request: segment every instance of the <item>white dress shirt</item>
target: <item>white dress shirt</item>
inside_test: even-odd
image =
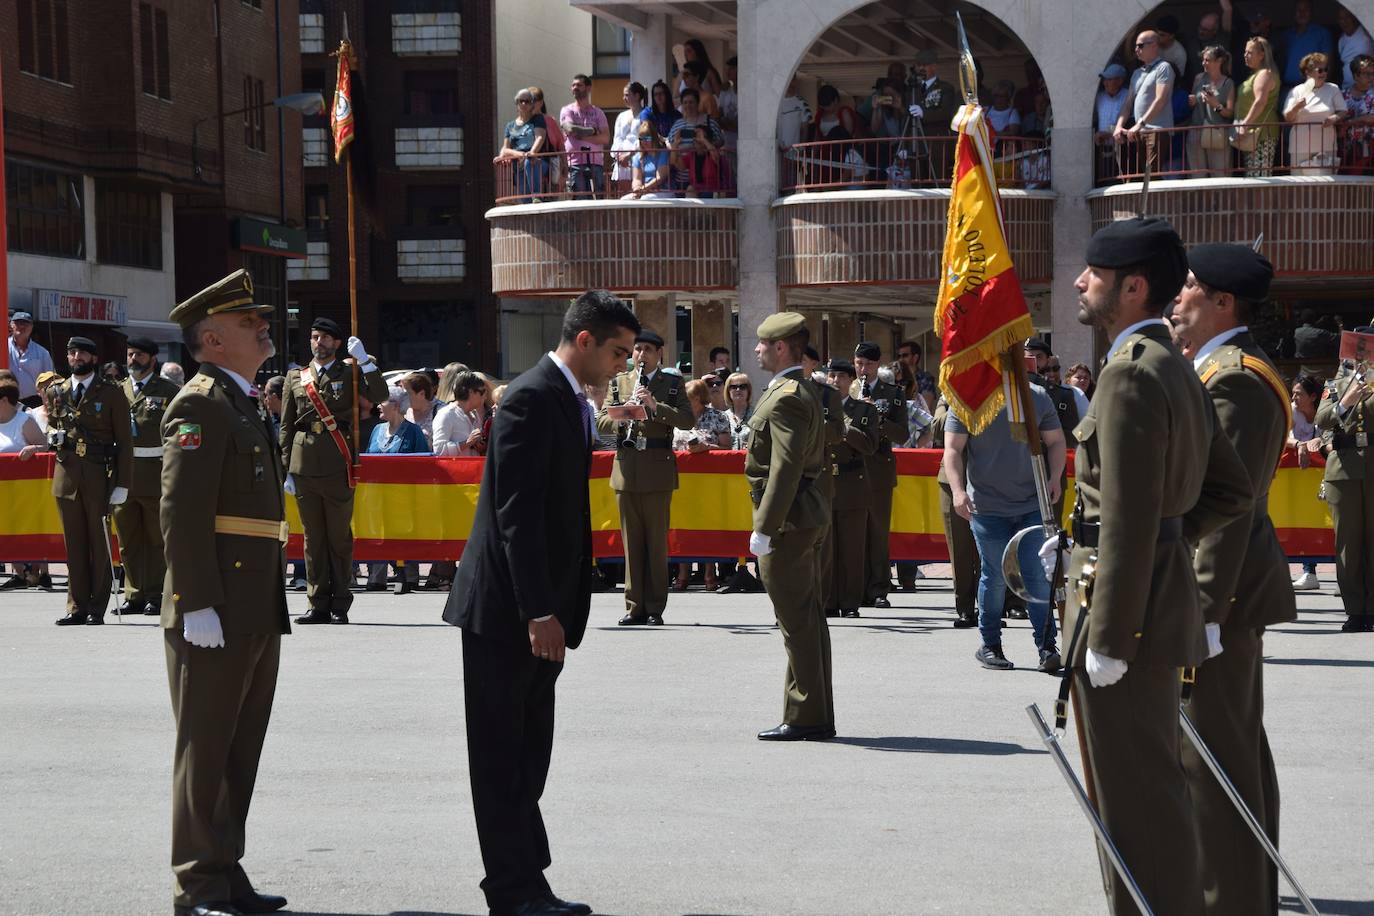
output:
[[[1214,337],[1196,351],[1194,358],[1195,369],[1200,368],[1207,357],[1213,352],[1236,336],[1243,332],[1248,331],[1248,327],[1243,325],[1222,332]]]
[[[1116,336],[1108,352],[1109,356],[1114,355],[1124,342],[1127,337],[1139,330],[1148,326],[1155,325],[1160,325],[1168,329],[1170,325],[1161,318],[1150,318],[1135,323],[1127,327]]]

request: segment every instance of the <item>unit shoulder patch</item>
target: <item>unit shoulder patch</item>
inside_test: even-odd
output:
[[[187,423],[180,423],[177,428],[176,434],[178,447],[184,450],[195,450],[200,447],[202,439],[201,424]]]

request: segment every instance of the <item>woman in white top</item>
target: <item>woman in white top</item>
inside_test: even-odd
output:
[[[46,448],[46,440],[33,417],[19,406],[19,390],[17,381],[6,379],[0,383],[0,453],[17,453],[22,460],[28,460],[36,452]]]
[[[1292,175],[1333,175],[1337,161],[1336,124],[1347,115],[1347,106],[1339,87],[1327,80],[1328,55],[1319,52],[1306,55],[1299,64],[1308,79],[1290,92],[1283,111],[1284,120],[1295,125],[1290,134],[1290,163]]]
[[[440,398],[448,403],[435,415],[433,423],[433,451],[437,457],[479,456],[482,442],[482,418],[488,385],[480,374],[472,371],[461,371],[456,373],[445,372],[440,388]]]
[[[638,130],[640,123],[639,116],[647,104],[647,90],[640,82],[632,81],[623,88],[622,98],[627,108],[617,116],[612,134],[611,151],[614,157],[613,179],[618,182],[629,183],[633,177],[631,157],[639,150]]]

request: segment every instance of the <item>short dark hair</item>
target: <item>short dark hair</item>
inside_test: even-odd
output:
[[[17,381],[7,379],[0,382],[0,400],[7,400],[13,404],[17,404],[19,400],[19,387]]]
[[[574,75],[573,80],[583,82],[589,85],[592,85],[592,78],[584,73],[579,73]]]
[[[839,98],[839,92],[834,86],[827,84],[820,87],[817,94],[817,101],[819,106],[824,107],[838,100]]]
[[[737,56],[732,56],[726,60],[726,66],[737,66]]]
[[[183,345],[192,356],[198,359],[199,355],[202,350],[201,335],[205,329],[208,319],[203,319],[182,330],[182,339]]]
[[[714,346],[710,351],[708,359],[713,362],[718,355],[723,353],[728,356],[730,354],[730,350],[723,346]]]
[[[1235,317],[1239,324],[1249,324],[1253,319],[1258,309],[1260,303],[1232,294],[1235,305]],[[1226,291],[1219,290],[1199,280],[1197,284],[1206,294],[1210,298],[1214,298],[1221,293]]]
[[[1179,279],[1175,267],[1166,257],[1122,267],[1115,269],[1114,293],[1119,293],[1126,279],[1131,276],[1140,276],[1147,282],[1148,292],[1145,305],[1158,315],[1162,314],[1177,294],[1182,285],[1172,285]]]
[[[698,101],[700,101],[700,94],[698,90],[691,87],[686,87],[680,92],[679,101],[684,101],[689,96]]]
[[[466,400],[474,391],[485,391],[487,384],[485,379],[479,373],[469,370],[457,372],[453,384],[453,395],[456,401]]]
[[[405,387],[413,393],[423,393],[427,400],[432,400],[434,396],[434,386],[429,376],[422,371],[417,371],[408,374],[402,380]]]
[[[1322,392],[1323,386],[1322,381],[1311,375],[1306,373],[1301,373],[1295,379],[1295,383],[1301,387],[1304,392],[1314,399],[1319,399]]]
[[[284,392],[286,380],[284,376],[278,375],[269,378],[264,386],[264,392],[280,397]]]
[[[793,334],[780,339],[787,347],[792,358],[799,361],[804,354],[810,340],[810,329],[804,326]]]
[[[683,63],[682,69],[684,73],[690,73],[700,81],[704,81],[708,73],[708,69],[705,63],[699,60],[690,60]]]
[[[622,299],[605,290],[591,290],[584,293],[571,303],[564,316],[560,338],[566,343],[573,343],[582,331],[590,333],[599,346],[620,329],[627,329],[637,335],[641,330],[641,325],[634,313]]]
[[[638,96],[643,104],[649,102],[648,91],[643,84],[637,81],[632,81],[628,84],[628,88],[631,93]]]
[[[908,339],[901,342],[898,347],[899,353],[902,348],[909,348],[913,353],[915,355],[919,357],[923,355],[923,348],[917,341]]]

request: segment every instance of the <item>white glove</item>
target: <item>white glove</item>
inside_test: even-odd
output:
[[[749,543],[749,551],[757,557],[762,558],[772,552],[770,536],[755,531],[751,533]]]
[[[913,104],[909,106],[908,111],[911,117],[916,118],[924,118],[924,111],[921,105],[917,104]]]
[[[183,636],[189,644],[204,648],[224,647],[225,643],[221,623],[216,612],[212,607],[183,614]]]
[[[1222,653],[1223,648],[1220,636],[1220,626],[1216,623],[1207,623],[1205,626],[1206,635],[1208,646],[1208,659],[1213,658]]]
[[[1047,579],[1053,582],[1056,559],[1055,554],[1059,540],[1057,535],[1046,540],[1038,552],[1039,557]],[[1069,560],[1069,550],[1072,546],[1072,542],[1069,538],[1067,548],[1063,551],[1062,570],[1067,571]]]
[[[113,489],[109,498],[109,506],[119,506],[126,502],[128,495],[128,490],[126,487],[118,486]]]
[[[1118,682],[1125,674],[1128,668],[1127,662],[1101,655],[1088,648],[1086,656],[1086,669],[1092,687],[1102,687],[1111,686]]]
[[[362,368],[364,372],[375,371],[376,368],[375,363],[371,363],[365,347],[358,337],[350,336],[348,339],[346,348],[348,353],[358,364]]]
[[[288,473],[284,481],[283,486],[284,492],[292,496],[297,496],[297,491],[293,475]]]

